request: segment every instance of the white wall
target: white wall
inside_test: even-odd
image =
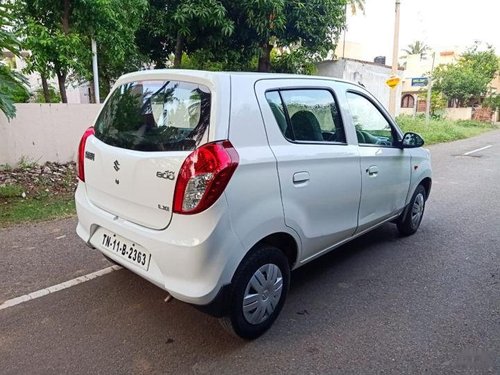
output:
[[[100,104],[16,104],[17,114],[15,118],[9,122],[4,116],[0,114],[0,164],[16,165],[23,158],[29,161],[40,163],[47,161],[66,162],[75,160],[79,141],[85,129],[92,125],[100,108]]]
[[[387,109],[389,102],[390,89],[385,82],[392,74],[391,68],[386,66],[373,63],[349,59],[340,59],[335,61],[323,61],[317,65],[318,71],[318,75],[326,76],[344,79],[356,83],[362,83],[368,91],[374,95]],[[401,84],[395,88],[396,92],[396,115],[400,113],[401,95]],[[403,72],[398,70],[398,74],[401,78]]]
[[[445,111],[444,116],[446,119],[453,120],[470,120],[472,117],[472,107],[465,107],[463,108],[446,108]]]

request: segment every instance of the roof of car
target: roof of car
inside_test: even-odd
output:
[[[332,77],[322,76],[317,76],[293,74],[273,73],[251,72],[212,71],[177,69],[156,69],[154,70],[146,70],[129,73],[122,76],[116,83],[117,85],[127,82],[144,79],[150,79],[173,76],[174,75],[187,78],[192,77],[206,80],[215,81],[223,77],[232,76],[244,76],[254,81],[265,79],[320,79],[346,83],[358,86],[357,84],[353,82]]]

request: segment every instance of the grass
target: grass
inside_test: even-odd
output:
[[[396,121],[404,132],[411,131],[420,134],[424,139],[426,145],[453,141],[472,137],[491,130],[496,129],[496,127],[488,123],[468,120],[462,120],[456,121],[440,119],[431,119],[428,125],[423,117],[399,116]]]
[[[22,197],[22,194],[24,191],[23,187],[17,184],[14,184],[10,185],[0,186],[0,199],[6,199],[11,198]]]
[[[55,197],[47,195],[41,197],[21,199],[0,199],[0,227],[5,227],[13,224],[54,219],[59,218],[67,217],[75,214],[74,196],[61,196]]]

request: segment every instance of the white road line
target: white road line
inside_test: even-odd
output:
[[[481,151],[492,147],[492,145],[487,145],[487,146],[480,148],[467,152],[463,154],[465,156]]]
[[[86,275],[81,276],[71,280],[55,285],[24,295],[8,300],[4,301],[0,306],[0,310],[1,310],[38,298],[61,290],[66,289],[91,280],[118,270],[123,269],[119,265],[114,265]]]

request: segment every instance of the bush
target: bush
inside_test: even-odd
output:
[[[58,90],[51,85],[49,85],[49,99],[48,103],[57,103],[61,102],[61,98],[59,92],[58,94]],[[40,87],[34,91],[33,100],[31,100],[35,103],[46,103],[45,98],[43,93],[43,89],[44,88]]]

